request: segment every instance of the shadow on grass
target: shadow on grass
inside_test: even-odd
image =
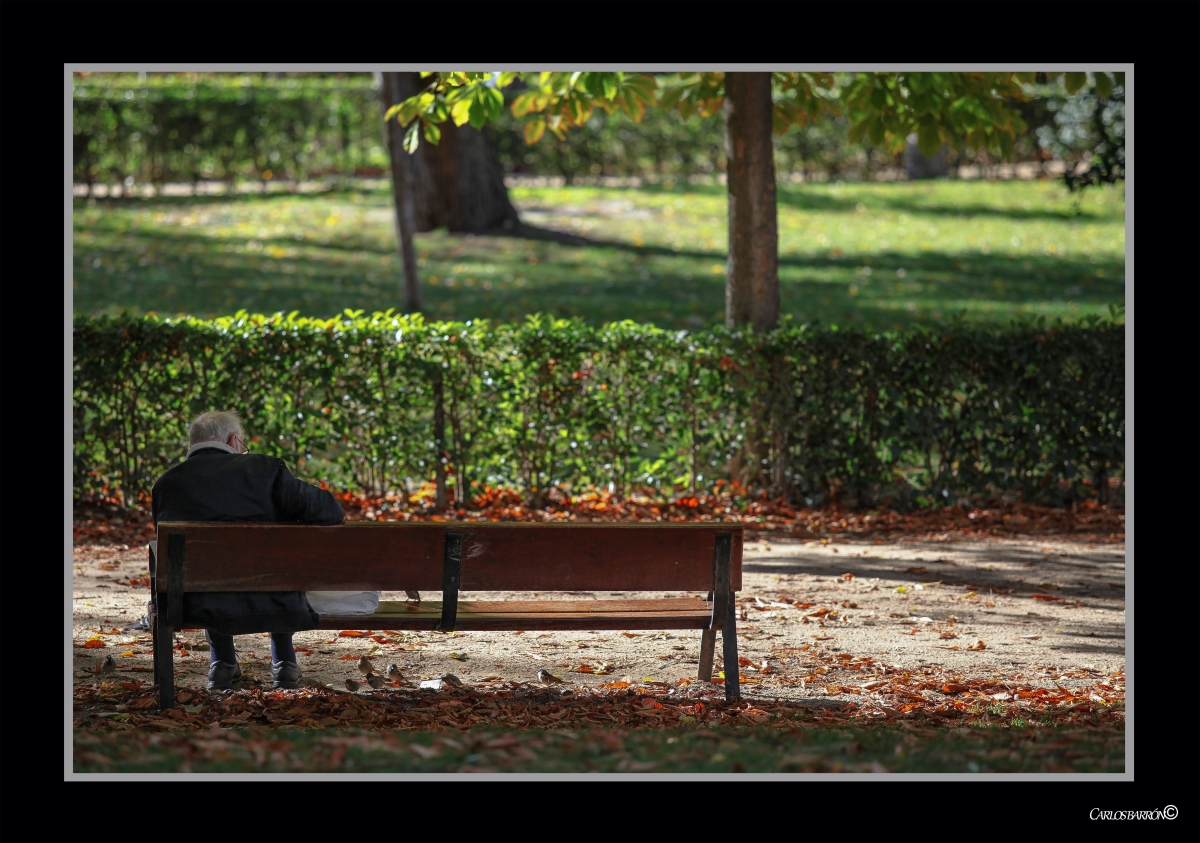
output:
[[[1004,218],[1016,221],[1047,220],[1074,222],[1084,224],[1103,220],[1112,215],[1113,210],[1099,211],[1091,207],[1075,209],[1072,196],[1060,182],[1062,208],[1024,208],[987,205],[982,203],[960,204],[945,204],[932,197],[913,192],[913,184],[908,182],[890,183],[871,183],[871,193],[865,195],[859,191],[840,196],[824,191],[812,191],[803,187],[781,184],[777,191],[777,203],[797,210],[836,213],[852,213],[860,202],[872,210],[886,209],[918,216],[923,215],[939,217],[969,218],[980,216]],[[954,184],[953,180],[925,184],[930,187]]]

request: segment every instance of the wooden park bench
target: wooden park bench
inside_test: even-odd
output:
[[[716,632],[722,631],[726,699],[739,696],[735,595],[741,588],[743,528],[740,524],[556,524],[451,522],[421,523],[350,522],[337,526],[218,522],[163,522],[150,555],[154,673],[162,710],[174,707],[173,632],[200,626],[183,614],[184,592],[251,591],[442,591],[443,601],[405,602],[381,601],[376,614],[351,616],[321,615],[318,629],[459,631],[701,629],[698,679],[711,680]],[[460,601],[459,591],[558,592],[709,592],[707,597],[607,600]]]

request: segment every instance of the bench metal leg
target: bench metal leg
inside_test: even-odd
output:
[[[722,633],[723,655],[725,679],[724,685],[727,700],[740,698],[738,657],[736,635],[736,615],[735,592],[729,591],[726,618]]]
[[[700,681],[711,681],[715,646],[716,630],[710,629],[702,632],[698,677]]]
[[[182,628],[186,538],[183,532],[173,532],[168,535],[167,570],[168,589],[164,601],[161,589],[156,587],[155,597],[154,648],[155,676],[159,690],[159,708],[164,711],[175,706],[173,663],[174,630]],[[156,586],[161,586],[161,579],[156,572]]]
[[[173,632],[167,612],[160,601],[155,610],[152,623],[153,638],[154,677],[159,689],[159,710],[165,710],[173,708],[175,704],[173,665]]]

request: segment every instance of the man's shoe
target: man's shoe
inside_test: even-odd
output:
[[[207,690],[230,690],[243,678],[239,665],[218,661],[212,663],[209,670],[207,686]]]
[[[294,689],[299,688],[301,675],[298,665],[294,662],[282,661],[280,662],[272,662],[272,671],[273,688]]]

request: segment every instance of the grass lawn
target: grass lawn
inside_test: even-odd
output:
[[[938,182],[779,186],[782,311],[797,320],[887,329],[963,315],[967,320],[1003,323],[1020,314],[1074,319],[1125,303],[1124,186],[1087,190],[1079,207],[1059,182]],[[324,194],[74,201],[74,305],[77,312],[189,313],[200,316],[299,310],[303,315],[330,316],[349,308],[371,311],[401,306],[398,262],[389,192],[381,190]],[[418,236],[417,243],[430,318],[513,320],[533,311],[581,317],[594,324],[628,318],[674,328],[698,328],[723,320],[727,205],[723,186],[661,188],[515,188],[510,193],[526,224],[574,233],[592,241],[586,247],[510,237],[453,236],[441,231]]]
[[[1081,728],[1025,725],[988,728],[837,728],[803,727],[787,730],[744,727],[723,729],[557,730],[537,731],[483,729],[434,732],[390,732],[319,729],[224,729],[168,734],[128,731],[105,733],[76,731],[74,741],[74,772],[543,772],[774,773],[785,772],[1039,772],[1125,772],[1124,728]]]

